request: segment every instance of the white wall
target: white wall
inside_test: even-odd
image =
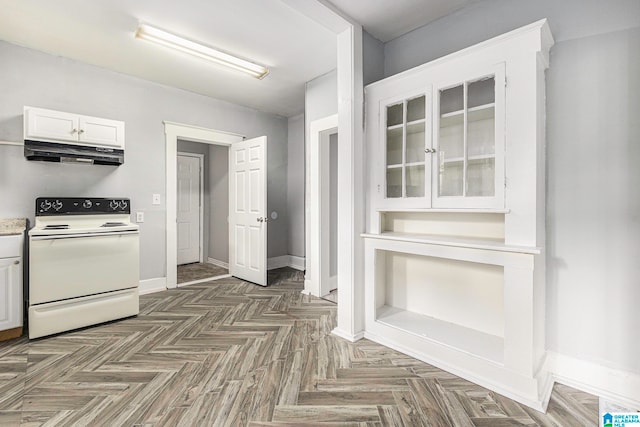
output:
[[[337,276],[337,266],[338,262],[337,257],[338,248],[337,244],[338,240],[338,193],[339,189],[338,180],[338,134],[334,133],[329,136],[329,188],[329,208],[330,212],[329,237],[329,246],[330,258],[329,277]]]
[[[119,167],[59,164],[26,161],[22,147],[0,145],[0,217],[26,217],[33,220],[35,198],[39,196],[95,196],[130,197],[133,211],[145,210],[145,223],[141,224],[141,279],[165,277],[165,157],[163,120],[189,124],[251,136],[268,135],[268,210],[278,210],[280,219],[269,224],[268,243],[268,257],[287,255],[287,233],[286,206],[286,162],[287,120],[277,116],[106,70],[71,60],[0,42],[0,140],[21,141],[23,137],[22,126],[23,105],[28,105],[126,121],[126,141],[125,164]],[[152,193],[162,194],[162,205],[152,205]]]
[[[547,347],[557,353],[614,369],[640,373],[640,341],[635,338],[640,327],[640,262],[640,199],[637,192],[640,187],[640,119],[640,2],[633,0],[600,1],[596,0],[541,0],[532,2],[505,0],[487,0],[471,6],[385,44],[385,75],[391,75],[547,16],[557,44],[551,50],[551,64],[547,75]]]
[[[289,237],[288,242],[288,254],[300,257],[304,257],[305,253],[305,220],[304,216],[305,212],[305,166],[304,135],[305,131],[304,124],[304,114],[288,118],[288,124],[287,183],[287,212]]]
[[[307,82],[305,90],[305,141],[310,141],[309,137],[310,123],[318,119],[337,114],[338,110],[337,72],[334,70],[311,81]]]

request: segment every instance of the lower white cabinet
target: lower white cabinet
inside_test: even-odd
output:
[[[22,235],[18,236],[0,236],[0,339],[20,336],[23,322],[23,273],[23,268],[22,247],[24,239]]]

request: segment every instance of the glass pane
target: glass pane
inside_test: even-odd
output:
[[[423,122],[418,123],[407,126],[406,145],[406,163],[424,162],[425,158],[425,123]]]
[[[462,196],[463,188],[463,169],[464,165],[463,161],[452,161],[446,162],[441,156],[439,164],[439,196]]]
[[[492,76],[484,79],[469,83],[467,96],[468,96],[467,108],[469,109],[483,105],[494,103],[495,99],[495,80]]]
[[[402,167],[394,168],[387,169],[387,198],[395,198],[402,197]]]
[[[406,169],[406,197],[424,197],[425,193],[425,165],[417,165],[415,166],[408,166]]]
[[[455,159],[461,159],[464,154],[464,114],[458,114],[456,115],[441,119],[439,131],[438,152],[446,159],[450,160]]]
[[[398,125],[403,123],[403,103],[387,106],[387,126],[393,126]]]
[[[467,145],[467,151],[469,158],[490,154],[491,155],[495,154],[495,109],[492,107],[468,112]]]
[[[408,101],[407,106],[407,122],[411,122],[416,120],[425,119],[425,96],[420,96],[422,97],[415,98]]]
[[[462,110],[464,108],[463,93],[463,86],[461,85],[452,88],[440,91],[440,115],[445,114],[453,112]]]
[[[467,176],[467,196],[474,196],[487,197],[495,195],[495,158],[484,158],[486,159],[474,160],[470,160],[468,163]]]
[[[403,132],[402,128],[396,128],[387,130],[387,166],[393,165],[402,164],[402,152],[403,148],[402,135]]]

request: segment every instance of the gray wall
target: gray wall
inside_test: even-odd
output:
[[[329,187],[329,202],[330,214],[329,235],[330,257],[330,268],[329,275],[332,277],[337,275],[337,259],[338,223],[338,134],[336,133],[329,136]]]
[[[338,99],[337,76],[337,71],[334,70],[326,74],[318,77],[311,81],[307,82],[305,92],[305,141],[309,142],[309,132],[311,122],[338,113]]]
[[[640,184],[640,119],[640,2],[636,0],[601,1],[595,0],[542,0],[536,1],[486,0],[387,43],[385,47],[385,74],[391,75],[547,16],[557,44],[552,48],[550,68],[547,75],[547,347],[559,353],[613,368],[640,373],[640,341],[634,338],[640,328],[640,312],[637,308],[640,300],[640,200],[637,195]]]
[[[211,214],[209,218],[209,224],[210,236],[208,252],[210,257],[218,261],[229,262],[229,231],[228,224],[229,202],[229,182],[228,178],[229,168],[229,148],[225,146],[213,145],[209,145],[210,164],[209,173]]]
[[[287,211],[289,238],[288,245],[288,254],[301,257],[305,256],[305,220],[304,216],[305,212],[305,176],[304,115],[298,115],[288,119],[288,151],[287,174]]]
[[[177,147],[177,151],[180,152],[200,154],[204,155],[203,164],[203,230],[203,240],[202,244],[204,261],[208,259],[210,228],[208,219],[210,218],[210,190],[209,179],[210,161],[208,144],[178,140]]]
[[[385,77],[384,72],[385,59],[384,52],[384,43],[383,43],[365,31],[363,31],[363,84],[366,85],[374,82],[380,80]]]
[[[126,121],[126,141],[125,164],[119,167],[58,164],[25,161],[21,147],[0,145],[0,217],[27,217],[33,220],[35,198],[39,196],[110,196],[131,198],[134,211],[145,210],[145,223],[141,224],[141,280],[166,276],[165,255],[165,142],[163,120],[196,125],[251,136],[268,135],[268,209],[286,205],[286,161],[287,119],[229,103],[124,75],[71,60],[0,42],[0,141],[22,141],[22,106],[28,105]],[[287,254],[287,230],[286,211],[279,208],[280,220],[269,223],[268,256],[273,257]],[[156,206],[151,204],[153,192],[162,194],[162,205]]]

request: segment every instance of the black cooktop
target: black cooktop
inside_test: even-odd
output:
[[[40,197],[36,199],[36,216],[78,215],[124,214],[130,214],[130,199],[126,198],[80,198],[58,197]]]

